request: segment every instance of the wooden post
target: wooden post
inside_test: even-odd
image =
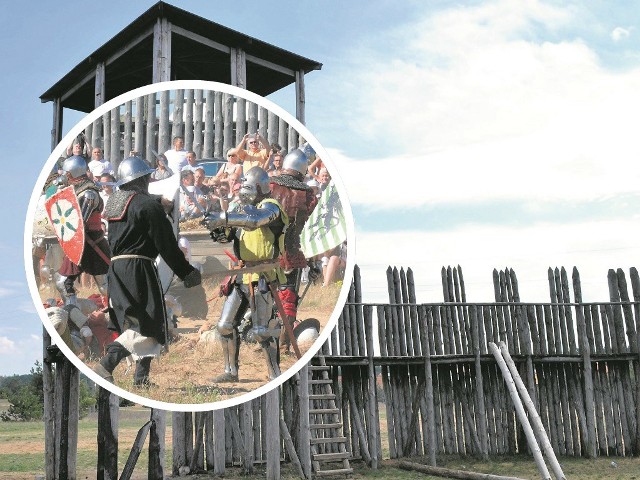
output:
[[[304,365],[299,372],[300,379],[298,387],[299,409],[299,419],[298,423],[299,427],[298,434],[298,454],[302,469],[306,478],[311,478],[312,474],[312,469],[310,445],[311,432],[310,432],[309,409],[309,372],[308,365]]]
[[[160,91],[160,115],[159,120],[158,143],[158,153],[164,152],[172,148],[173,139],[171,137],[171,129],[169,120],[170,94],[168,90]],[[179,173],[178,171],[173,173]]]
[[[226,456],[225,445],[225,421],[224,410],[219,409],[214,411],[213,412],[214,434],[214,475],[224,475],[225,471],[225,460]]]
[[[528,420],[521,400],[519,396],[512,376],[502,356],[500,349],[492,342],[489,347],[499,366],[508,389],[527,439],[530,448],[532,452],[539,472],[544,480],[550,480],[551,476],[544,462],[540,448],[537,443],[533,430]]]
[[[184,112],[185,91],[182,89],[176,89],[173,104],[174,105],[172,118],[173,118],[171,133],[171,137],[172,139],[178,136],[183,137],[185,149],[191,150],[191,142],[187,143],[185,136]]]
[[[488,436],[484,389],[482,372],[480,354],[479,330],[480,330],[479,320],[476,306],[470,306],[470,319],[472,323],[472,340],[475,359],[475,381],[477,417],[476,425],[479,431],[478,434],[480,445],[480,455],[485,461],[488,460]]]
[[[114,403],[118,403],[117,398],[104,388],[99,387],[98,410],[98,447],[97,480],[115,480],[117,477],[118,460],[117,462],[118,450],[117,419],[112,418],[114,411]]]
[[[54,380],[52,364],[47,349],[51,344],[51,338],[47,330],[43,327],[43,363],[42,367],[43,375],[43,385],[44,407],[43,417],[45,430],[45,474],[46,480],[55,480],[56,437],[55,432],[55,409]]]
[[[144,131],[145,101],[144,97],[138,97],[135,101],[136,108],[135,121],[135,125],[134,140],[133,149],[139,152],[143,158],[145,154]],[[152,165],[156,165],[154,157]],[[148,161],[152,159],[147,158]]]
[[[180,475],[180,469],[188,465],[188,461],[186,454],[185,420],[186,414],[183,412],[174,411],[172,414],[172,455],[173,459],[172,464],[172,472],[174,476]]]
[[[154,164],[156,160],[153,151],[160,153],[164,153],[158,151],[158,143],[155,135],[156,115],[156,93],[152,93],[147,95],[146,99],[147,103],[146,135],[145,150],[145,158],[153,160]]]
[[[222,95],[223,107],[222,111],[223,115],[223,139],[222,137],[223,151],[226,153],[228,149],[236,146],[233,142],[233,128],[234,124],[233,117],[233,106],[235,102],[235,96],[225,93]]]
[[[153,64],[151,84],[171,80],[171,23],[165,18],[158,18],[154,26],[153,39]]]
[[[519,376],[517,369],[503,341],[500,346],[501,359],[496,358],[503,372],[507,385],[511,385],[511,381],[515,383],[515,387],[527,408],[529,414],[529,418],[533,424],[533,430],[532,430],[541,445],[547,459],[551,465],[552,470],[557,480],[565,480],[564,474],[552,448],[537,411],[526,387]],[[512,380],[507,380],[507,373],[511,373]],[[503,363],[509,371],[507,372],[503,368]],[[533,445],[529,445],[533,450]],[[494,351],[494,356],[496,355],[496,351]],[[531,441],[529,436],[527,440]],[[521,414],[521,422],[523,420]]]
[[[116,171],[119,164],[122,158],[120,150],[121,146],[120,135],[120,105],[110,111],[110,120],[111,124],[110,129],[110,155],[109,160]]]
[[[105,62],[99,62],[96,66],[95,76],[94,91],[94,107],[98,108],[97,107],[105,103],[106,99],[106,83]]]
[[[595,412],[593,385],[593,378],[591,362],[591,355],[584,313],[582,307],[576,305],[576,318],[577,322],[579,346],[582,353],[583,363],[583,368],[585,411],[587,429],[584,433],[583,441],[585,445],[584,450],[588,458],[596,458],[597,454],[596,441]],[[578,270],[574,267],[572,274],[575,302],[582,303],[581,283]]]
[[[60,99],[57,98],[53,100],[53,124],[51,132],[51,150],[53,151],[58,144],[62,138],[63,112]]]
[[[198,158],[205,158],[203,137],[204,131],[204,102],[203,91],[199,89],[193,92],[193,100],[194,104],[193,109],[193,126],[192,149],[196,154]]]
[[[280,459],[281,451],[280,428],[280,406],[279,401],[280,393],[279,388],[274,388],[265,394],[266,400],[266,432],[267,436],[270,440],[267,445],[266,472],[266,476],[267,480],[276,480],[280,478]]]
[[[295,71],[296,102],[296,118],[303,124],[305,124],[305,92],[304,77],[305,73],[304,70]]]
[[[184,107],[184,127],[183,125],[185,145],[196,153],[196,158],[200,158],[200,152],[197,151],[194,139],[194,109],[195,105],[194,96],[194,89],[188,89],[184,91],[185,100]]]
[[[213,411],[206,412],[205,429],[205,439],[204,443],[205,453],[205,458],[206,470],[210,472],[214,470],[215,459],[214,458],[214,446],[213,415]]]
[[[164,478],[165,446],[166,416],[166,411],[155,409],[151,409],[150,418],[151,424],[149,434],[149,446],[148,469],[148,480],[161,480]]]
[[[119,480],[129,480],[132,474],[138,459],[152,423],[149,419],[138,432],[135,439],[124,467]]]
[[[207,89],[204,107],[204,126],[202,152],[202,158],[209,158],[218,154],[218,147],[222,152],[222,146],[221,142],[222,138],[222,115],[218,100],[222,96],[222,92],[215,92]],[[198,141],[199,132],[198,125],[198,120],[196,116],[196,129],[194,135],[194,142]],[[196,104],[196,110],[198,110],[198,104]],[[202,91],[200,90],[200,96],[202,96]]]
[[[367,367],[368,371],[368,391],[373,397],[368,404],[369,409],[367,413],[369,420],[369,436],[368,440],[371,457],[371,469],[377,469],[382,459],[382,452],[379,448],[380,438],[380,433],[376,376],[374,361],[373,326],[372,316],[374,308],[370,305],[365,305],[363,310],[366,339]]]
[[[635,407],[636,411],[636,421],[635,444],[634,451],[636,455],[640,455],[640,370],[640,288],[640,277],[636,268],[633,266],[630,270],[630,279],[632,287],[633,297],[635,303],[634,308],[636,323],[636,350],[635,352],[637,357],[634,364],[636,391],[636,403]]]
[[[129,152],[133,149],[133,102],[130,100],[125,103],[124,124],[123,152],[123,155],[119,158],[118,165],[123,158],[127,158],[129,156]],[[114,164],[113,168],[117,173],[118,166]]]

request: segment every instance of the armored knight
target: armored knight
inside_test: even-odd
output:
[[[76,195],[85,227],[85,244],[80,264],[76,265],[66,255],[56,277],[56,286],[65,299],[65,304],[76,304],[76,291],[74,285],[77,278],[84,272],[94,276],[101,294],[107,295],[107,281],[106,276],[109,266],[109,259],[111,252],[103,231],[101,221],[101,213],[103,206],[103,201],[99,194],[99,188],[87,177],[87,165],[83,156],[75,155],[66,159],[62,164],[63,175],[58,182],[61,186],[72,185]]]
[[[278,201],[270,197],[269,176],[261,167],[254,167],[247,172],[239,192],[243,208],[238,212],[221,212],[208,214],[203,222],[212,233],[215,242],[221,238],[232,238],[235,256],[242,261],[245,268],[251,272],[236,276],[236,281],[225,301],[217,327],[224,355],[224,373],[213,380],[217,382],[237,382],[239,378],[239,341],[238,328],[246,311],[250,308],[252,317],[252,327],[249,333],[261,346],[267,363],[269,379],[274,379],[280,374],[279,361],[278,338],[281,330],[279,322],[273,314],[273,298],[271,293],[274,283],[286,281],[278,262],[278,258],[283,248],[284,233],[289,222],[287,214]]]
[[[93,371],[113,382],[112,373],[120,361],[130,355],[137,361],[133,385],[142,387],[150,386],[149,372],[152,359],[160,354],[161,348],[167,341],[167,318],[164,297],[154,260],[160,255],[175,274],[184,281],[186,289],[201,284],[201,273],[188,263],[179,247],[170,223],[165,214],[160,198],[148,193],[148,186],[152,170],[140,157],[129,157],[120,164],[118,171],[119,189],[110,196],[103,215],[109,222],[109,244],[114,254],[108,274],[109,282],[109,317],[119,335],[115,341],[107,346],[105,355]]]
[[[283,162],[282,174],[271,178],[271,196],[279,202],[288,216],[290,222],[284,237],[284,249],[280,258],[280,264],[286,274],[286,281],[280,285],[278,292],[287,318],[282,320],[294,322],[297,316],[298,292],[301,270],[307,266],[307,261],[301,249],[300,240],[300,235],[308,218],[317,204],[317,198],[312,189],[303,182],[308,166],[307,157],[301,149],[295,149],[286,155]],[[288,347],[288,338],[283,330],[280,339],[281,347]]]

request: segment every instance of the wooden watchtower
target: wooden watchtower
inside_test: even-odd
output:
[[[197,80],[214,81],[233,85],[265,96],[295,83],[296,117],[300,122],[305,123],[305,98],[304,75],[314,70],[321,70],[322,64],[160,1],[154,5],[78,64],[40,96],[41,102],[53,102],[53,125],[51,131],[51,150],[62,140],[62,127],[65,108],[87,113],[119,95],[139,87],[158,82],[176,80]],[[77,430],[77,409],[69,408],[78,398],[78,371],[68,360],[51,348],[51,337],[43,330],[43,385],[45,400],[45,450],[46,478],[75,478],[75,465]],[[55,378],[52,367],[53,362],[57,363]]]
[[[41,102],[53,102],[53,126],[51,132],[52,150],[62,139],[63,109],[68,108],[87,113],[111,99],[130,90],[153,83],[174,80],[208,80],[234,85],[264,96],[295,83],[296,107],[296,118],[305,123],[304,111],[305,101],[304,74],[321,69],[322,64],[283,49],[160,1],[150,8],[103,45],[88,56],[40,96]]]

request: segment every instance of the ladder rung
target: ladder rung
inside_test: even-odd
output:
[[[346,437],[334,437],[314,438],[310,439],[310,443],[313,444],[334,443],[342,443],[346,442]]]
[[[329,379],[311,379],[313,380],[309,380],[309,384],[332,384],[333,382],[333,380]]]
[[[309,397],[310,400],[335,400],[336,398],[335,394],[310,394]]]
[[[328,461],[341,460],[351,458],[351,452],[339,452],[337,453],[313,454],[312,455],[312,459],[315,461]]]
[[[316,371],[326,371],[330,370],[330,367],[325,365],[310,365],[309,368],[309,370]]]
[[[348,475],[354,472],[352,468],[348,468],[346,469],[342,469],[324,470],[318,471],[313,474],[317,477],[322,476],[346,475]]]
[[[336,428],[340,428],[342,427],[342,423],[327,423],[325,424],[310,424],[310,428],[313,429],[325,429]]]
[[[340,409],[336,408],[328,408],[324,409],[320,408],[321,409],[309,409],[309,413],[312,414],[336,414],[340,412]]]

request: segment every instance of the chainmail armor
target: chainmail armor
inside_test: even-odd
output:
[[[122,218],[132,198],[137,192],[133,191],[117,190],[110,195],[104,210],[103,215],[107,220],[118,220]]]
[[[310,191],[312,189],[308,185],[290,175],[286,174],[282,174],[282,175],[271,177],[270,182],[289,188],[296,190]]]

